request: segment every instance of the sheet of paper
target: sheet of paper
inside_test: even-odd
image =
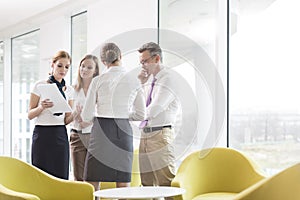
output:
[[[41,94],[41,100],[48,99],[53,102],[54,106],[50,108],[47,108],[53,113],[57,113],[72,112],[72,110],[66,99],[64,99],[64,98],[60,92],[56,84],[41,84],[37,86]]]

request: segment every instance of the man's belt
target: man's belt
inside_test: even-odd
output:
[[[143,130],[144,133],[154,132],[155,131],[162,130],[164,128],[172,128],[172,126],[170,125],[166,125],[166,126],[152,127],[144,127]]]

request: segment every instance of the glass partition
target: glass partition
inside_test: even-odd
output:
[[[12,138],[12,156],[19,158],[27,162],[31,162],[31,138],[34,125],[33,124],[33,120],[29,121],[27,117],[28,107],[31,88],[36,81],[39,80],[40,66],[39,41],[39,31],[37,30],[12,38],[11,42],[12,46],[12,104],[12,124],[11,128]]]
[[[223,85],[223,79],[217,69],[221,67],[220,54],[221,50],[219,45],[222,41],[220,28],[222,23],[226,23],[226,14],[223,18],[224,21],[220,21],[220,13],[226,13],[226,6],[222,6],[219,0],[212,0],[208,1],[200,0],[180,0],[176,1],[170,0],[161,0],[159,3],[159,42],[164,52],[163,63],[168,67],[172,68],[182,77],[186,94],[183,100],[182,105],[187,98],[191,103],[195,100],[197,105],[192,109],[188,111],[190,105],[186,105],[186,109],[182,106],[182,113],[185,113],[185,117],[181,116],[181,121],[178,127],[182,129],[177,134],[176,149],[180,151],[178,152],[179,160],[183,158],[186,153],[203,148],[216,146],[221,139],[222,132],[220,127],[224,125],[225,113],[225,87]],[[215,106],[218,99],[218,89],[221,94],[220,103],[222,109]],[[215,115],[219,110],[223,112],[219,115]],[[224,48],[222,53],[226,52],[226,48]],[[224,36],[226,39],[226,31]]]
[[[272,174],[300,161],[300,157],[300,81],[299,77],[300,71],[300,62],[298,58],[300,42],[300,29],[298,25],[300,2],[296,1],[288,0],[250,1],[237,1],[231,0],[231,32],[230,45],[230,103],[230,130],[229,134],[230,138],[230,146],[239,149],[248,154],[263,167],[268,174]]]
[[[72,72],[71,76],[72,84],[74,84],[77,79],[77,73],[80,60],[82,59],[87,52],[87,12],[83,12],[78,14],[71,17],[71,44],[72,64],[72,69],[71,67]]]

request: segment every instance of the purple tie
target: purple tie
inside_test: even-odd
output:
[[[153,79],[151,85],[150,91],[146,102],[146,106],[147,108],[150,104],[152,100],[152,94],[155,83],[155,81],[158,79],[154,78]],[[141,122],[139,126],[139,128],[144,128],[147,124],[148,120],[145,120]]]

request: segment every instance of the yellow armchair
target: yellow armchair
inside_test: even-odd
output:
[[[284,170],[272,176],[260,181],[246,189],[234,197],[234,200],[300,200],[300,163],[299,163]]]
[[[186,193],[180,196],[174,198],[178,200],[194,200],[217,199],[231,199],[238,193],[264,178],[264,176],[259,172],[257,167],[244,155],[234,149],[226,148],[212,148],[195,152],[186,157],[180,165],[175,177],[171,184],[174,187],[180,187],[186,189]]]
[[[48,174],[41,170],[29,164],[15,158],[0,156],[0,183],[2,186],[0,191],[1,195],[9,195],[3,199],[20,200],[38,200],[36,199],[45,200],[93,200],[94,198],[93,194],[94,190],[90,184],[83,182],[72,181],[60,179]],[[22,193],[26,193],[24,197]],[[10,195],[12,197],[8,197]]]

